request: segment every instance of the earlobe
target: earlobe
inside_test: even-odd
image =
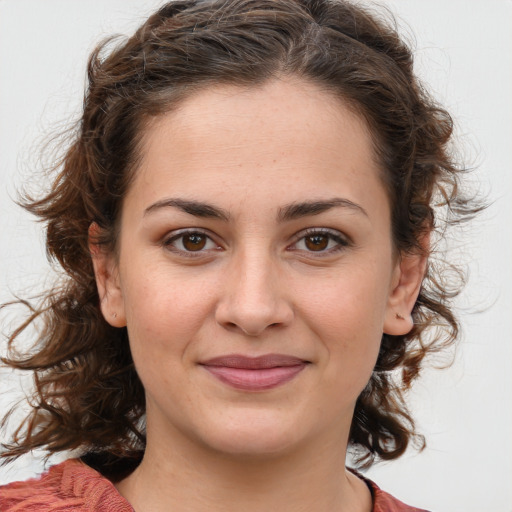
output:
[[[90,226],[88,236],[89,249],[92,259],[102,314],[107,322],[114,327],[122,327],[126,326],[126,322],[122,292],[119,280],[118,268],[115,256],[111,251],[108,251],[98,243],[100,237],[101,229],[94,221]]]
[[[396,265],[385,315],[383,332],[387,334],[394,335],[404,335],[410,332],[414,325],[411,313],[420,291],[422,282],[426,272],[427,264],[427,256],[418,253],[410,254],[406,253],[401,255]]]

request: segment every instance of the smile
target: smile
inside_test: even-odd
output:
[[[270,354],[257,357],[248,357],[236,354],[218,357],[202,362],[201,365],[212,375],[222,382],[236,389],[247,391],[262,391],[271,389],[284,384],[299,374],[309,363],[296,357],[278,354]]]

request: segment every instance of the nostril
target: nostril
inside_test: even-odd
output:
[[[281,328],[289,324],[293,318],[293,312],[289,303],[277,304],[246,304],[240,297],[240,300],[227,300],[220,303],[215,311],[215,320],[218,325],[230,331],[235,332],[239,330],[250,336],[258,336],[267,329],[271,327],[273,331]]]

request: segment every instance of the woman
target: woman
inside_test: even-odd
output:
[[[458,327],[437,269],[428,266],[431,240],[442,221],[457,222],[475,210],[457,189],[460,173],[446,151],[452,128],[449,115],[434,104],[412,73],[412,54],[389,25],[345,1],[267,0],[193,1],[170,2],[148,19],[133,37],[111,49],[101,47],[90,57],[88,89],[79,130],[48,196],[27,202],[27,207],[47,222],[47,248],[69,276],[11,337],[11,346],[24,328],[39,320],[43,325],[36,352],[6,359],[12,367],[34,371],[37,392],[34,410],[3,454],[7,461],[40,446],[51,452],[74,449],[83,455],[53,468],[39,480],[12,484],[0,489],[1,510],[255,510],[376,511],[413,510],[343,465],[348,450],[354,451],[360,466],[400,457],[412,440],[422,445],[402,396],[418,376],[423,358],[455,340]]]

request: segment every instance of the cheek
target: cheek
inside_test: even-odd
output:
[[[135,353],[141,347],[154,353],[184,351],[191,340],[201,328],[211,315],[212,308],[211,301],[212,295],[204,284],[190,279],[184,279],[180,276],[170,272],[167,268],[153,265],[152,269],[136,274],[128,275],[123,293],[129,338],[132,349]]]
[[[197,294],[197,287],[181,281],[175,276],[170,276],[165,272],[160,272],[154,265],[153,270],[130,276],[129,283],[124,292],[127,326],[130,348],[137,373],[146,391],[147,399],[159,397],[156,401],[165,405],[166,410],[179,409],[182,400],[187,400],[187,395],[178,383],[183,382],[194,347],[211,309],[207,293]]]
[[[366,265],[361,268],[353,266],[331,275],[307,280],[304,284],[300,296],[301,310],[323,329],[329,331],[337,331],[346,335],[357,336],[367,332],[382,331],[384,319],[389,293],[389,272],[385,273],[377,266]]]
[[[322,351],[329,370],[327,374],[328,378],[339,385],[340,378],[344,385],[363,388],[370,376],[377,358],[381,341],[388,294],[388,280],[376,271],[369,271],[368,266],[365,272],[344,273],[325,281],[322,286],[308,286],[308,299],[304,298],[301,305],[302,317],[322,344]]]

